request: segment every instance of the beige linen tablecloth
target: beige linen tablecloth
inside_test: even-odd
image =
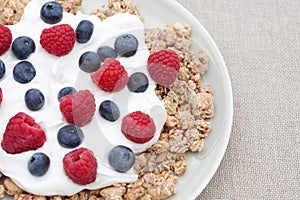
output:
[[[211,35],[220,49],[228,68],[232,83],[234,102],[234,123],[229,145],[223,160],[217,172],[207,187],[197,199],[296,199],[300,199],[300,0],[177,0],[181,4],[194,14]]]

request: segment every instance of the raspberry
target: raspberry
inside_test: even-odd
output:
[[[148,57],[147,66],[149,73],[151,77],[156,83],[164,86],[168,86],[172,84],[175,80],[177,76],[180,66],[180,61],[179,57],[175,51],[171,50],[161,50],[161,51],[154,53],[153,53]]]
[[[84,185],[87,184],[94,182],[96,180],[97,168],[98,167],[96,159],[93,154],[93,152],[85,148],[81,148],[74,150],[65,155],[63,159],[63,165],[66,175],[74,182],[78,184]]]
[[[1,24],[0,25],[0,56],[6,52],[9,48],[12,42],[12,35],[10,29],[5,26]]]
[[[154,136],[156,129],[155,125],[152,118],[147,114],[144,113],[140,111],[136,111],[129,114],[124,117],[122,121],[121,130],[124,135],[130,140],[137,143],[145,143],[152,139]]]
[[[74,94],[69,94],[61,98],[60,103],[60,108],[61,112],[68,123],[76,125],[80,127],[81,127],[87,124],[91,121],[96,109],[95,99],[93,94],[88,90],[81,90]]]
[[[104,64],[95,72],[91,73],[91,78],[94,83],[100,88],[104,90],[104,91],[111,92],[119,91],[125,87],[128,81],[128,76],[127,72],[124,67],[120,64],[120,62],[112,58],[109,58],[105,59]]]
[[[0,89],[0,106],[1,104],[3,99],[3,95],[1,87]]]
[[[42,31],[42,33],[40,37],[40,43],[42,46],[48,53],[53,54],[57,56],[62,56],[66,55],[71,52],[74,46],[76,40],[76,36],[75,32],[71,26],[67,24],[59,24],[61,25],[56,25]]]
[[[21,153],[27,151],[31,150],[35,150],[42,146],[46,140],[46,136],[45,133],[40,126],[36,123],[34,119],[28,115],[22,112],[19,112],[19,113],[12,117],[9,121],[6,127],[6,129],[3,135],[3,139],[1,143],[2,148],[8,153],[13,154]]]

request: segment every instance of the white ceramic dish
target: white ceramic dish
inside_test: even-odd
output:
[[[207,31],[193,15],[177,2],[173,0],[154,0],[150,1],[144,0],[135,1],[141,13],[145,18],[145,27],[163,27],[167,24],[173,24],[178,22],[186,23],[192,26],[192,38],[193,42],[192,49],[196,51],[201,49],[208,53],[210,59],[209,70],[203,78],[203,84],[209,84],[214,88],[215,108],[215,117],[210,121],[212,128],[210,134],[205,140],[205,148],[203,152],[196,154],[188,154],[188,166],[185,175],[179,178],[177,184],[177,194],[170,198],[170,200],[191,200],[196,198],[203,190],[212,178],[220,164],[227,147],[231,131],[233,115],[233,102],[231,84],[227,69],[225,63],[219,50],[215,43]],[[85,2],[82,8],[82,12],[88,12],[95,8],[105,3],[105,0],[90,0]]]
[[[193,43],[192,48],[196,51],[201,49],[208,53],[210,59],[209,70],[203,78],[203,84],[209,84],[214,88],[215,108],[215,117],[210,122],[212,126],[212,130],[209,136],[205,140],[205,148],[203,152],[195,154],[188,154],[188,166],[185,175],[180,177],[177,183],[177,194],[170,198],[170,200],[191,200],[196,198],[203,190],[212,178],[220,164],[227,147],[231,131],[233,112],[233,103],[231,85],[230,80],[225,63],[215,43],[206,30],[196,18],[183,7],[174,0],[154,0],[150,1],[144,0],[137,0],[137,5],[142,14],[145,18],[145,27],[163,27],[167,24],[172,24],[179,22],[190,24],[193,31],[192,35]],[[81,8],[82,12],[89,13],[93,8],[97,8],[106,3],[106,0],[85,0],[83,5]]]

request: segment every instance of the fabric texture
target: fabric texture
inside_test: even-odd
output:
[[[229,144],[223,160],[217,172],[206,188],[196,200],[210,199],[300,199],[300,0],[282,0],[213,0],[176,0],[197,17],[213,38],[218,46],[226,62],[232,83],[234,103],[234,117],[233,127]]]

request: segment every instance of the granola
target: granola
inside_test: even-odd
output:
[[[20,20],[23,13],[24,9],[26,6],[30,1],[31,0],[18,0],[20,1],[12,0],[1,0],[1,4],[0,8],[1,14],[1,19],[2,23],[7,25],[16,24]]]
[[[98,8],[92,11],[91,14],[94,15],[98,16],[101,20],[103,20],[110,16],[114,15],[118,13],[123,13],[127,12],[134,15],[139,16],[139,19],[140,17],[141,21],[144,21],[144,19],[141,15],[138,9],[135,4],[135,0],[108,0],[108,3],[107,8]]]
[[[88,200],[101,199],[116,200],[123,199],[132,200],[139,199],[143,200],[152,199],[166,199],[176,193],[176,182],[179,176],[184,174],[188,165],[186,160],[187,152],[202,152],[205,140],[211,129],[209,122],[206,120],[214,117],[214,108],[213,89],[208,85],[203,87],[200,83],[201,78],[206,71],[207,73],[209,59],[206,53],[202,51],[195,53],[190,50],[192,29],[189,25],[177,23],[173,26],[167,25],[164,29],[158,28],[145,29],[145,41],[150,52],[155,52],[164,49],[171,49],[177,52],[181,60],[181,66],[177,80],[169,87],[157,86],[156,91],[157,96],[163,101],[168,115],[165,125],[161,132],[161,136],[157,142],[145,152],[137,155],[134,170],[139,176],[138,180],[132,183],[124,184],[118,184],[97,190],[83,191],[70,197],[58,196],[47,197],[47,199],[56,200],[66,199],[71,200]],[[91,12],[102,20],[117,13],[127,12],[139,16],[142,21],[144,20],[136,6],[134,0],[109,0],[107,8],[99,8]],[[20,20],[24,8],[30,0],[0,0],[1,19],[3,24],[15,24]],[[0,199],[7,195],[14,196],[14,199],[46,199],[45,197],[28,194],[16,185],[10,178],[4,177],[3,185],[0,185]],[[82,0],[56,0],[63,5],[65,11],[75,14],[78,6],[82,5]],[[0,179],[3,174],[0,171]]]
[[[139,199],[150,195],[151,199],[165,199],[176,193],[175,183],[178,177],[184,174],[187,166],[186,155],[188,151],[195,152],[199,152],[203,150],[204,144],[204,139],[208,134],[211,128],[209,123],[206,119],[212,118],[214,114],[214,102],[212,94],[212,88],[209,86],[201,86],[200,81],[202,76],[208,69],[208,56],[202,50],[195,54],[190,50],[191,40],[191,26],[178,23],[173,26],[168,25],[163,29],[146,29],[145,36],[146,43],[150,52],[155,52],[167,48],[175,50],[181,58],[181,66],[178,78],[169,88],[162,86],[157,86],[156,93],[164,103],[168,116],[167,120],[161,134],[159,141],[151,147],[145,152],[136,157],[135,170],[139,175],[140,179],[134,183],[129,185],[129,189],[126,196],[130,199]],[[159,179],[166,173],[172,176],[170,183],[167,179]],[[148,180],[152,178],[152,182],[146,185],[142,184],[144,179]]]
[[[71,13],[76,14],[77,10],[78,7],[82,5],[82,0],[54,0],[57,2],[61,4],[65,12],[67,12]]]
[[[4,198],[5,194],[5,190],[4,185],[0,185],[0,198]]]
[[[5,178],[4,180],[4,184],[3,184],[5,192],[6,192],[6,194],[10,195],[14,195],[19,194],[23,192],[24,192],[21,188],[16,185],[10,178]]]

